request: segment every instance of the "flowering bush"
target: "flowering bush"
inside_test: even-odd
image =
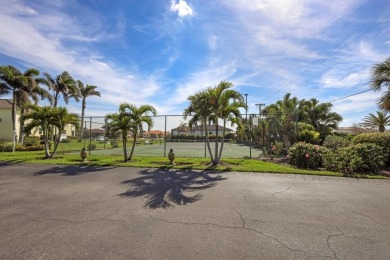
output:
[[[380,173],[383,168],[385,164],[385,158],[383,150],[380,146],[373,144],[368,143],[364,144],[351,145],[347,147],[340,148],[336,150],[328,150],[323,156],[323,164],[325,168],[329,170],[341,172],[345,174],[363,173],[367,174],[376,174]]]
[[[271,146],[270,156],[272,157],[273,156],[281,156],[283,153],[283,143],[281,142],[275,142],[275,144]]]
[[[288,155],[290,163],[300,168],[311,169],[316,169],[322,165],[322,154],[326,152],[327,149],[317,145],[314,145],[302,142],[299,142],[290,147]]]

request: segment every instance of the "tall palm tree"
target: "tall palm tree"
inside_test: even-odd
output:
[[[45,90],[39,87],[39,83],[42,83],[42,79],[38,78],[39,74],[39,70],[33,68],[29,68],[23,73],[18,69],[10,65],[6,66],[0,66],[0,94],[12,94],[12,130],[16,133],[16,113],[17,107],[21,107],[21,114],[25,113],[22,105],[25,105],[26,103],[30,103],[30,96],[35,101],[37,101],[40,94],[43,99],[46,94]],[[23,138],[23,122],[20,125],[20,143]]]
[[[39,85],[44,83],[44,78],[38,77],[40,73],[37,69],[28,69],[22,74],[27,80],[26,82],[27,84],[17,92],[17,105],[20,109],[20,114],[21,116],[25,114],[26,110],[25,106],[29,104],[38,104],[39,100],[48,99],[51,104],[53,102],[52,97],[48,91]],[[24,122],[20,121],[19,138],[19,142],[23,145],[24,133]]]
[[[120,113],[111,113],[106,115],[105,119],[106,123],[106,127],[108,126],[110,130],[111,131],[115,133],[121,133],[122,139],[123,152],[124,156],[124,161],[127,161],[128,157],[127,156],[127,140],[130,128],[131,128],[132,124],[131,118],[127,115],[125,114],[121,111],[118,112]]]
[[[70,96],[71,97],[72,97],[78,101],[79,94],[78,91],[75,80],[71,77],[69,73],[65,71],[57,76],[54,80],[51,76],[51,75],[47,73],[43,73],[46,79],[44,83],[48,86],[49,90],[53,90],[53,107],[57,107],[60,94],[63,98],[65,103],[68,104]]]
[[[133,155],[137,137],[138,133],[138,131],[142,131],[143,129],[143,124],[146,124],[148,127],[148,132],[153,125],[153,120],[150,115],[156,116],[157,112],[155,108],[153,106],[149,105],[141,105],[139,108],[134,105],[126,103],[122,103],[119,108],[120,113],[121,113],[129,117],[131,121],[131,126],[130,128],[133,134],[134,138],[131,151],[128,160],[131,161]]]
[[[202,91],[190,96],[186,99],[190,101],[189,106],[185,109],[183,115],[186,120],[188,116],[192,116],[188,123],[191,129],[194,125],[200,124],[204,129],[205,135],[205,139],[210,158],[212,163],[214,160],[213,153],[212,153],[210,144],[209,139],[208,125],[210,124],[211,108],[209,103],[207,91]]]
[[[214,166],[220,163],[224,142],[224,138],[226,125],[229,121],[233,124],[239,124],[241,117],[240,108],[246,108],[243,96],[237,91],[230,89],[233,85],[233,83],[225,81],[221,81],[216,87],[207,89],[188,98],[191,103],[188,108],[185,109],[184,116],[193,115],[193,117],[189,123],[192,124],[197,121],[201,121],[206,127],[206,141],[209,151],[210,157]],[[207,123],[209,122],[213,122],[216,129],[216,135],[214,157],[211,151],[208,138]],[[221,147],[219,149],[219,131],[218,122],[220,118],[223,122]]]
[[[92,85],[88,85],[88,84],[84,86],[84,84],[79,80],[78,79],[77,84],[79,95],[82,101],[82,109],[80,125],[80,130],[78,142],[81,142],[83,135],[84,129],[82,126],[84,119],[85,114],[86,102],[87,97],[92,96],[101,96],[99,91],[96,90],[97,86]]]
[[[212,102],[211,106],[214,117],[214,121],[216,128],[216,133],[217,137],[215,145],[215,159],[213,163],[215,165],[219,164],[222,154],[224,143],[224,139],[226,128],[227,122],[231,122],[232,125],[236,124],[239,125],[241,121],[241,114],[239,110],[241,108],[246,108],[246,104],[243,96],[238,92],[229,88],[233,88],[233,83],[225,81],[221,81],[215,88],[208,90],[209,96]],[[222,119],[223,124],[221,146],[218,152],[218,145],[219,141],[218,134],[218,119]]]
[[[362,125],[364,126],[373,127],[378,127],[378,129],[380,132],[384,132],[385,130],[385,126],[389,126],[390,124],[390,115],[387,115],[387,112],[376,111],[377,115],[371,114],[370,112],[368,116],[364,117]]]
[[[383,94],[378,101],[378,105],[380,109],[387,111],[390,111],[390,57],[383,62],[375,64],[371,70],[371,79],[370,88],[375,91],[380,91],[384,90]]]

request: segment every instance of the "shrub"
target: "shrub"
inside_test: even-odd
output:
[[[90,150],[95,150],[96,148],[96,144],[89,144],[87,149]]]
[[[326,153],[326,148],[321,147],[321,146],[309,144],[301,142],[299,142],[290,147],[288,154],[289,160],[291,164],[296,166],[300,168],[309,169],[315,169],[321,166],[322,164],[322,155],[325,151]]]
[[[25,137],[23,141],[25,147],[26,146],[38,146],[40,143],[40,138],[37,136],[27,136],[29,137]]]
[[[38,145],[30,146],[18,146],[16,149],[16,151],[39,151],[44,150],[44,146],[39,144]]]
[[[312,125],[305,123],[299,122],[298,125],[297,141],[309,143],[314,144],[319,144],[321,140],[320,139],[320,133],[316,131],[314,127]]]
[[[118,148],[119,146],[118,145],[118,141],[111,141],[110,143],[112,148]]]
[[[339,148],[349,146],[351,143],[351,141],[346,137],[335,135],[328,135],[325,139],[323,145],[325,147],[329,149],[335,150]]]
[[[350,175],[355,173],[376,174],[380,173],[383,168],[384,164],[384,158],[383,150],[380,146],[373,144],[368,143],[366,144],[362,144],[352,145],[334,150],[328,150],[323,156],[323,163],[326,169],[339,172]]]
[[[271,156],[279,156],[283,155],[284,150],[283,149],[283,144],[284,143],[276,141],[278,142],[275,142],[275,144],[271,146],[270,155]]]
[[[72,141],[68,139],[63,139],[62,138],[61,143],[69,143]]]
[[[356,136],[352,139],[352,143],[355,144],[361,144],[370,143],[375,144],[381,147],[382,147],[384,155],[385,155],[385,164],[390,167],[390,133],[364,133]]]

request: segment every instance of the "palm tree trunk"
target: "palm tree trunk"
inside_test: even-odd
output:
[[[48,142],[49,129],[43,129],[44,138],[45,154],[45,158],[49,158],[50,156],[50,154]]]
[[[24,130],[23,132],[24,127],[24,123],[20,121],[19,132],[19,144],[20,142],[23,146],[24,134]],[[23,108],[21,108],[21,111],[20,116],[23,116],[25,112],[25,109]]]
[[[210,157],[212,163],[214,160],[210,144],[209,140],[208,131],[207,125],[206,123],[206,119],[204,123],[205,131],[205,137],[206,143]]]
[[[128,161],[127,160],[127,136],[122,136],[122,141],[124,156],[124,162]]]
[[[14,142],[18,141],[14,139],[16,139],[16,136],[13,134],[16,133],[16,105],[17,107],[16,102],[16,97],[15,90],[14,88],[13,95],[12,112],[12,122],[13,138],[14,138],[13,142]]]
[[[82,140],[83,135],[84,131],[83,125],[85,113],[85,109],[86,105],[84,100],[83,99],[82,106],[82,112],[81,117],[80,128],[80,132],[78,142],[81,142]]]
[[[132,161],[132,158],[136,142],[137,136],[137,130],[133,129],[133,135],[134,135],[132,147],[131,152],[129,157],[129,161]]]
[[[54,158],[54,156],[58,147],[60,140],[60,135],[56,136],[58,135],[56,135],[54,147],[53,151],[50,156],[50,158]]]
[[[218,144],[219,140],[218,133],[219,135],[218,128],[218,121],[217,119],[217,124],[215,126],[216,132],[215,147],[215,152],[214,156],[215,155],[213,163],[214,166],[218,164]]]
[[[218,160],[217,158],[217,163],[219,164],[221,160],[222,153],[224,144],[224,140],[226,129],[225,131],[226,127],[226,122],[224,119],[224,121],[223,128],[224,126],[223,131],[221,145]]]

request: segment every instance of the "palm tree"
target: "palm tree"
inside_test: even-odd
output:
[[[28,134],[33,128],[39,127],[42,129],[44,141],[45,153],[45,158],[53,158],[56,152],[60,140],[59,136],[55,141],[54,149],[52,153],[50,153],[49,146],[49,130],[51,126],[57,127],[60,132],[64,131],[65,126],[69,124],[75,125],[78,129],[78,115],[68,112],[66,108],[62,107],[57,108],[53,108],[49,106],[45,106],[41,107],[36,105],[27,105],[28,112],[21,117],[21,121],[25,122],[28,120],[25,127],[25,130]]]
[[[153,120],[150,115],[156,116],[157,112],[155,108],[153,106],[149,105],[142,105],[138,108],[134,105],[126,103],[122,103],[119,108],[120,113],[121,113],[130,118],[131,122],[131,126],[130,128],[133,134],[134,138],[131,151],[128,160],[131,161],[133,155],[137,137],[138,133],[139,130],[143,132],[143,124],[146,124],[148,127],[148,132],[153,125]]]
[[[368,116],[364,117],[362,125],[364,126],[373,127],[378,127],[378,129],[380,132],[384,132],[385,130],[385,126],[389,126],[390,124],[390,115],[387,115],[387,112],[376,111],[377,115],[371,114],[370,112]]]
[[[375,91],[380,91],[384,90],[384,94],[382,95],[378,101],[378,105],[380,109],[387,111],[390,111],[390,57],[383,62],[374,65],[371,71],[371,81],[370,88]]]
[[[40,86],[44,81],[44,79],[39,77],[39,71],[36,69],[28,69],[22,74],[27,80],[27,84],[17,92],[17,105],[20,109],[20,114],[21,116],[25,114],[26,110],[25,106],[29,104],[33,104],[37,105],[40,98],[41,100],[48,99],[52,104],[52,97],[48,91]],[[24,133],[24,123],[20,121],[19,138],[19,142],[23,145]]]
[[[28,124],[26,124],[25,129],[25,133],[30,133],[33,128],[40,127],[42,130],[44,142],[45,154],[45,158],[49,158],[50,156],[49,145],[49,130],[51,122],[50,121],[50,117],[51,119],[53,113],[53,109],[49,106],[45,106],[41,107],[36,105],[28,105],[27,107],[29,111],[29,112],[25,114],[21,117],[21,121],[24,122],[27,120],[30,120]]]
[[[29,68],[23,73],[18,69],[13,66],[10,65],[6,66],[0,66],[0,94],[12,94],[12,129],[16,134],[16,113],[17,107],[21,107],[21,115],[25,112],[23,107],[26,103],[30,103],[29,97],[31,97],[37,102],[39,94],[43,99],[46,94],[44,89],[39,87],[39,83],[42,83],[42,79],[37,78],[39,74],[39,70],[33,68]],[[23,123],[21,123],[20,128],[20,143],[23,139]]]
[[[220,163],[224,142],[224,138],[226,125],[229,121],[233,124],[239,124],[241,118],[241,114],[238,108],[246,108],[243,96],[239,92],[229,89],[234,86],[231,82],[221,81],[216,87],[207,89],[189,97],[190,105],[184,112],[184,116],[193,115],[193,117],[189,122],[191,125],[200,120],[206,128],[205,130],[206,134],[206,141],[209,151],[210,157],[214,166]],[[208,122],[213,122],[216,128],[216,135],[214,156],[213,157],[209,143],[207,126]],[[218,121],[220,118],[223,122],[223,137],[221,142],[221,146],[219,149],[219,137]]]
[[[183,115],[186,120],[188,116],[192,115],[192,117],[188,122],[190,129],[195,125],[200,124],[204,129],[205,135],[205,139],[209,154],[212,163],[214,159],[211,149],[209,139],[208,125],[210,124],[211,109],[209,105],[208,97],[208,93],[206,91],[202,91],[190,96],[186,99],[190,101],[189,106],[185,109]]]
[[[301,118],[298,120],[301,122],[307,123],[313,126],[318,133],[319,131],[321,140],[324,141],[327,135],[331,133],[335,129],[336,129],[338,125],[342,120],[342,116],[335,112],[331,112],[332,104],[330,103],[320,103],[320,101],[314,98],[308,100],[300,100],[299,105],[301,114]]]
[[[65,71],[59,75],[54,79],[47,73],[43,73],[46,78],[45,82],[44,83],[48,86],[49,90],[53,90],[53,107],[57,107],[58,103],[58,100],[61,94],[62,94],[65,103],[68,104],[70,96],[71,97],[75,98],[77,102],[78,100],[78,91],[75,80],[70,76],[68,72]]]
[[[222,81],[214,88],[209,90],[210,100],[213,100],[212,108],[212,112],[215,116],[214,117],[214,121],[216,128],[216,133],[217,137],[215,145],[215,156],[214,165],[218,165],[221,159],[224,143],[224,137],[226,132],[226,126],[227,122],[231,122],[231,126],[235,124],[240,125],[241,119],[241,114],[239,110],[241,108],[246,108],[246,104],[243,96],[239,92],[229,89],[234,86],[232,82]],[[218,119],[222,119],[223,123],[222,137],[221,144],[220,148],[218,153]]]
[[[84,119],[85,114],[86,102],[87,97],[92,96],[99,96],[100,98],[100,92],[96,90],[97,86],[92,85],[88,85],[88,84],[84,86],[84,84],[79,80],[78,79],[77,84],[79,95],[79,96],[82,100],[82,109],[80,125],[80,132],[78,142],[81,142],[83,135],[84,129],[82,126]]]
[[[126,162],[128,157],[127,156],[127,140],[129,132],[129,128],[130,129],[132,125],[131,119],[128,115],[124,114],[121,110],[119,113],[115,113],[107,114],[105,118],[106,123],[106,127],[109,127],[110,131],[117,133],[120,132],[122,137],[123,152],[124,156],[124,161]]]
[[[280,135],[285,146],[288,147],[290,143],[295,135],[295,124],[299,119],[300,112],[298,99],[295,97],[291,97],[291,92],[284,95],[283,100],[279,100],[275,103],[268,106],[263,109],[264,113],[267,117],[268,128],[271,135],[277,139]]]

